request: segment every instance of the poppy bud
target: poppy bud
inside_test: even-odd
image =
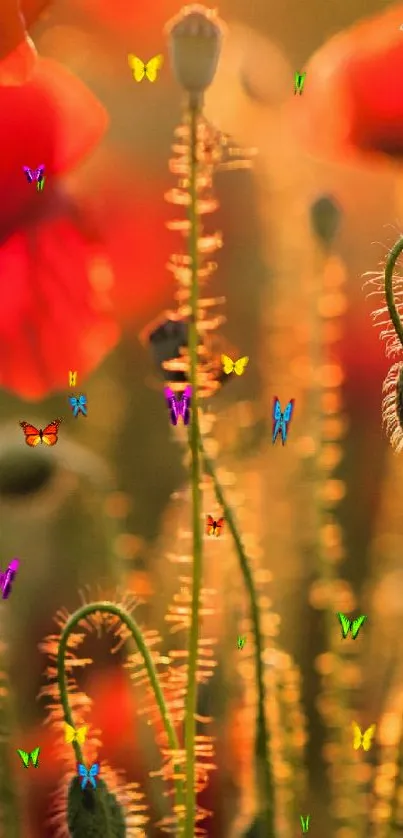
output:
[[[82,791],[79,778],[75,776],[71,781],[68,792],[67,818],[69,831],[72,838],[94,838],[100,836],[112,835],[118,838],[124,838],[126,831],[125,819],[123,811],[114,794],[109,791],[106,783],[102,780],[98,780],[96,790],[87,788]]]
[[[218,64],[224,28],[215,11],[207,8],[200,4],[185,6],[167,25],[166,30],[169,36],[169,49],[172,67],[175,76],[180,85],[189,93],[192,100],[197,102],[204,92],[212,83]]]

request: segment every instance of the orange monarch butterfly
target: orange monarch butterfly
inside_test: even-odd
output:
[[[24,421],[19,423],[23,430],[26,444],[31,447],[36,447],[39,443],[43,443],[49,446],[52,446],[56,444],[58,440],[58,429],[63,419],[55,419],[43,429],[38,429],[34,426]]]
[[[221,533],[224,523],[224,517],[222,517],[217,520],[213,519],[212,515],[206,515],[206,531],[207,535],[211,536],[220,537]]]

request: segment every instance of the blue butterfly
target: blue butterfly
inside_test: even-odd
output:
[[[84,394],[80,394],[78,398],[75,396],[69,396],[69,401],[72,408],[74,417],[77,418],[80,412],[85,416],[87,416],[87,398]]]
[[[78,775],[81,779],[81,789],[84,790],[89,782],[90,782],[93,788],[96,789],[96,778],[99,773],[100,769],[100,763],[93,763],[89,770],[83,764],[79,763],[77,765]]]
[[[291,399],[282,413],[279,398],[274,396],[273,402],[273,411],[272,434],[272,443],[274,444],[279,433],[281,431],[282,445],[284,446],[287,439],[288,427],[292,417],[295,399]]]

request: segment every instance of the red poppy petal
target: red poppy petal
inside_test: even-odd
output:
[[[156,316],[164,306],[173,303],[175,289],[172,277],[166,267],[170,254],[183,247],[182,239],[166,228],[166,220],[173,215],[172,209],[164,200],[164,192],[170,182],[146,181],[144,175],[130,169],[130,162],[126,165],[122,154],[119,160],[105,155],[97,162],[101,170],[94,171],[85,182],[86,195],[81,198],[96,228],[102,230],[102,238],[112,266],[115,279],[112,296],[118,321],[144,326],[146,321]]]
[[[99,255],[70,218],[47,219],[36,227],[26,228],[7,239],[0,248],[0,275],[9,279],[2,287],[2,304],[0,308],[0,385],[28,399],[37,399],[56,389],[65,387],[69,369],[79,370],[81,376],[91,372],[118,340],[118,330],[105,308],[103,299],[91,283],[94,261]]]
[[[10,52],[4,59],[0,61],[0,86],[16,86],[24,84],[31,78],[37,61],[37,55],[35,47],[32,41],[24,34],[23,39],[14,50]]]
[[[2,0],[1,9],[0,44],[0,59],[4,58],[10,52],[15,49],[25,36],[25,25],[23,16],[21,14],[18,0]]]
[[[50,0],[21,0],[20,7],[27,28],[29,28],[33,23],[37,21],[40,16],[51,4]]]
[[[307,73],[303,97],[295,97],[291,104],[294,119],[299,123],[300,136],[313,151],[322,151],[326,153],[347,154],[365,152],[386,154],[392,157],[403,154],[403,33],[400,28],[403,22],[403,6],[399,5],[383,14],[364,21],[333,38],[313,56],[306,68]]]
[[[51,59],[38,59],[32,78],[28,83],[20,87],[0,87],[0,182],[2,194],[8,197],[0,207],[0,231],[26,203],[32,200],[32,187],[24,177],[22,167],[26,165],[34,167],[45,163],[47,177],[68,171],[82,159],[100,140],[107,126],[108,118],[105,109],[86,86],[69,71]]]

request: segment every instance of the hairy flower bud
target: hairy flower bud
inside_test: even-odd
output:
[[[197,102],[207,88],[211,85],[217,68],[224,31],[224,26],[218,17],[216,11],[207,8],[200,4],[193,4],[182,8],[184,9],[167,24],[166,30],[169,36],[169,50],[174,74],[180,85],[189,93],[192,100]]]

